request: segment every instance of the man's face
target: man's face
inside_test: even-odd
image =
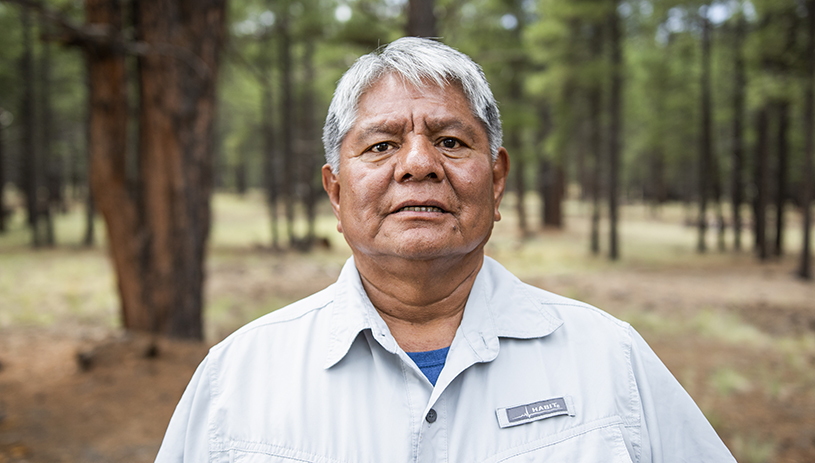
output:
[[[416,88],[391,75],[385,75],[360,98],[356,123],[342,141],[339,173],[332,173],[330,167],[323,166],[323,182],[338,220],[338,228],[358,257],[395,257],[420,260],[459,256],[481,251],[491,232],[494,221],[500,220],[498,209],[504,190],[508,167],[507,152],[501,147],[496,163],[491,161],[487,135],[482,123],[473,116],[463,92],[456,86]]]

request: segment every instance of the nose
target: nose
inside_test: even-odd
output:
[[[417,137],[406,144],[398,155],[397,162],[394,172],[395,181],[402,182],[411,180],[416,181],[421,181],[428,180],[439,181],[445,177],[444,170],[442,163],[441,155],[431,141],[423,137]]]

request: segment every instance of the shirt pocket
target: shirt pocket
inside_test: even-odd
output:
[[[632,463],[623,435],[622,422],[619,417],[612,417],[598,420],[575,427],[551,436],[545,437],[497,454],[486,460],[482,463],[516,463],[550,461],[555,462],[584,463]]]
[[[305,463],[342,463],[337,460],[303,451],[293,449],[278,445],[262,443],[245,442],[236,442],[232,441],[228,449],[221,450],[213,460],[219,463],[290,463],[294,462]]]

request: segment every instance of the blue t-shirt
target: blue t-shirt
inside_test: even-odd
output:
[[[425,375],[431,383],[435,386],[438,377],[444,366],[449,349],[449,346],[441,349],[422,352],[407,352],[407,354],[416,364]]]

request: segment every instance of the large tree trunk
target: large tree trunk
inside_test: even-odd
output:
[[[271,58],[268,54],[264,54],[260,62],[260,72],[259,79],[262,91],[261,110],[261,126],[263,142],[263,182],[267,207],[270,219],[271,237],[271,247],[276,250],[280,248],[279,239],[278,202],[280,193],[279,168],[279,157],[274,126],[274,103],[272,84],[272,73]],[[269,54],[273,49],[273,34],[267,34],[263,45],[265,48],[264,52]],[[271,8],[273,4],[266,4]],[[245,160],[240,163],[245,165]]]
[[[701,14],[702,28],[702,55],[701,90],[701,99],[700,103],[702,116],[701,139],[699,166],[699,191],[699,200],[698,235],[697,251],[701,253],[706,252],[707,208],[707,204],[710,186],[710,175],[712,156],[712,130],[710,84],[710,22],[707,18],[706,6]]]
[[[812,215],[811,204],[813,195],[815,170],[813,166],[815,154],[815,111],[815,0],[809,0],[807,4],[808,10],[808,73],[805,92],[804,129],[805,137],[804,170],[802,190],[803,234],[803,240],[798,275],[804,279],[812,279],[811,246],[811,233]]]
[[[406,32],[407,36],[428,37],[437,37],[436,24],[436,20],[434,11],[435,5],[435,0],[408,0],[408,20]]]
[[[742,48],[744,37],[745,22],[744,17],[740,16],[737,22],[733,45],[734,65],[733,114],[733,125],[731,199],[734,240],[733,246],[737,250],[741,250],[741,206],[744,200],[744,180],[743,176],[744,164],[744,157],[743,124],[746,78]]]
[[[88,48],[92,93],[91,136],[92,184],[94,196],[107,224],[111,249],[118,277],[124,325],[129,329],[155,332],[175,337],[202,338],[203,275],[204,251],[210,224],[211,150],[218,57],[223,36],[224,0],[191,1],[141,0],[134,4],[137,36],[147,46],[139,58],[140,109],[139,122],[139,178],[136,197],[131,197],[125,173],[127,126],[127,105],[124,58],[110,49]],[[121,12],[117,1],[86,0],[88,23],[121,29]]]
[[[89,105],[89,163],[91,191],[106,223],[111,254],[116,273],[124,326],[128,328],[152,329],[149,310],[143,299],[144,285],[140,259],[143,239],[140,233],[140,224],[135,204],[129,194],[126,176],[126,167],[128,111],[125,62],[124,57],[109,47],[88,45],[85,49],[90,84]],[[118,2],[106,0],[85,0],[86,20],[89,26],[109,28],[114,31],[120,31],[122,27],[122,13]]]
[[[225,0],[139,0],[137,6],[139,38],[154,48],[169,46],[178,51],[178,56],[150,53],[139,56],[139,79],[141,94],[139,142],[140,175],[143,186],[143,223],[147,238],[145,280],[148,290],[145,298],[152,309],[153,320],[136,328],[154,330],[174,337],[201,338],[203,334],[202,311],[203,307],[204,255],[210,227],[210,200],[212,180],[212,148],[215,106],[215,92],[220,50],[224,31]]]
[[[622,34],[620,20],[617,10],[617,0],[612,0],[609,10],[608,22],[609,26],[609,36],[611,51],[611,81],[609,97],[609,113],[610,111],[608,140],[609,178],[608,188],[609,200],[609,256],[611,260],[619,260],[618,227],[618,173],[621,148],[622,122]]]

